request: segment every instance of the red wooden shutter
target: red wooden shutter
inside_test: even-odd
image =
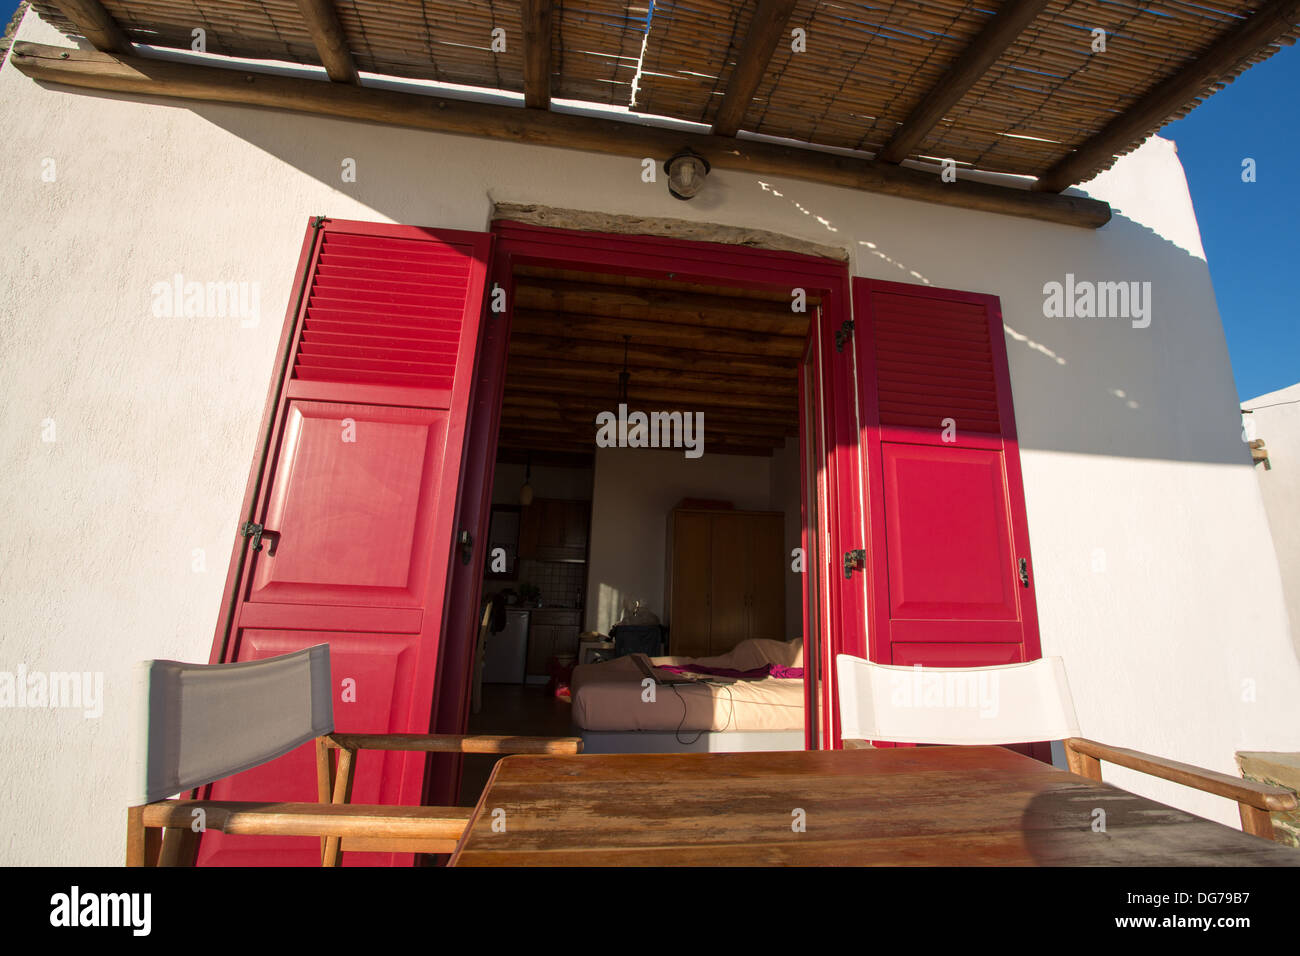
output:
[[[871,294],[871,332],[874,344],[879,424],[887,427],[933,431],[949,416],[960,423],[961,430],[1000,435],[1001,428],[987,308],[982,304],[881,292]]]
[[[272,385],[270,449],[263,466],[254,465],[250,486],[253,521],[266,527],[262,551],[240,539],[231,574],[234,604],[228,641],[220,630],[221,660],[263,659],[326,641],[330,646],[336,728],[342,732],[427,732],[431,727],[468,400],[478,344],[490,235],[333,220],[325,222],[310,249],[307,290],[300,308],[289,315],[285,349],[292,358],[280,389]],[[212,798],[287,801],[316,800],[313,748],[308,745],[269,764],[212,786]],[[422,795],[424,756],[366,752],[359,757],[353,802],[418,804]],[[233,838],[211,833],[202,841],[201,863],[318,865],[320,849],[315,839]],[[350,854],[350,862],[409,861],[408,857]]]
[[[867,484],[870,648],[872,658],[882,663],[969,666],[1035,659],[1040,655],[1031,561],[1001,315],[997,297],[855,278],[854,303],[862,421],[865,440],[862,449]]]
[[[321,244],[293,372],[295,379],[327,382],[390,385],[447,390],[453,383],[471,273],[476,262],[461,245],[405,237],[362,235],[326,231]]]

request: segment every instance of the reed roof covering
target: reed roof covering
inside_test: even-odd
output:
[[[912,118],[912,133],[892,159],[951,159],[964,168],[1038,176],[1053,190],[1088,179],[1170,120],[1180,117],[1235,77],[1299,36],[1295,2],[1270,0],[876,0],[867,3],[836,0],[642,0],[332,0],[347,53],[359,71],[524,93],[530,79],[525,24],[541,12],[550,32],[550,55],[542,59],[547,97],[580,100],[713,126],[730,88],[741,100],[739,130],[825,146],[880,153]],[[324,61],[301,0],[102,0],[102,7],[134,43],[189,50],[194,28],[205,29],[207,53],[320,65]],[[1189,86],[1185,77],[1258,13],[1279,25]],[[87,1],[34,0],[40,15],[70,35],[82,35],[74,20]],[[996,53],[959,83],[953,78],[981,43]],[[1016,29],[997,31],[994,18],[1016,6],[1028,11]],[[934,108],[935,94],[946,86],[956,99]],[[806,31],[806,50],[791,48],[794,29]],[[1172,100],[1152,96],[1181,76]],[[1105,52],[1094,51],[1094,30],[1105,30]],[[493,50],[493,30],[504,29],[505,50]],[[915,115],[929,100],[934,118],[922,123]],[[772,42],[766,46],[751,39],[764,32]]]

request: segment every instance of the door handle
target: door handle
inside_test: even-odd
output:
[[[253,540],[253,552],[259,552],[263,549],[262,538],[265,533],[265,529],[262,524],[251,522],[245,522],[240,528],[240,534],[244,537],[251,537]]]
[[[246,522],[238,529],[243,537],[251,537],[253,541],[253,552],[259,552],[263,550],[263,536],[270,538],[270,548],[267,554],[275,556],[279,538],[279,532],[265,528],[262,524],[253,522]]]
[[[854,570],[865,570],[865,549],[854,549],[844,553],[843,559],[844,579],[850,579]]]
[[[1023,557],[1019,559],[1019,576],[1022,586],[1028,588],[1030,583],[1027,564],[1027,559]]]

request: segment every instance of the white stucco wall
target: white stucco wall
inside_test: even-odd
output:
[[[494,199],[645,216],[671,216],[760,228],[850,249],[853,274],[998,294],[1004,311],[1045,653],[1064,656],[1084,731],[1090,736],[1233,773],[1233,750],[1300,750],[1300,678],[1261,495],[1241,438],[1227,353],[1186,190],[1171,144],[1156,139],[1127,157],[1093,189],[1116,204],[1116,219],[1099,232],[917,203],[796,181],[715,171],[699,199],[682,204],[660,184],[642,184],[637,161],[256,110],[100,96],[41,87],[7,65],[0,72],[0,206],[6,217],[0,308],[0,505],[6,517],[6,544],[0,556],[0,670],[102,671],[106,701],[98,720],[61,710],[0,710],[0,864],[115,864],[122,859],[132,662],[153,657],[206,661],[247,472],[301,239],[310,214],[483,231]],[[1069,273],[1083,279],[1151,281],[1156,311],[1147,330],[1119,320],[1045,319],[1042,286]],[[152,286],[180,272],[190,279],[259,282],[261,321],[249,329],[235,319],[158,319],[150,311]],[[1236,820],[1231,804],[1108,768],[1107,776],[1123,786],[1227,823]],[[18,38],[66,43],[29,13]],[[345,156],[357,160],[358,182],[343,184],[338,173]],[[57,181],[41,181],[46,158],[56,161]],[[1165,184],[1158,196],[1133,183]]]
[[[1243,439],[1262,439],[1269,456],[1268,467],[1259,462],[1255,468],[1267,515],[1281,575],[1296,651],[1300,655],[1300,383],[1242,402],[1242,408],[1251,410],[1250,415],[1242,414]]]

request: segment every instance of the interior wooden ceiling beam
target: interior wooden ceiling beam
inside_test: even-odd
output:
[[[725,330],[681,324],[534,310],[517,307],[512,316],[512,332],[605,342],[622,342],[625,335],[642,345],[759,355],[792,359],[797,362],[804,354],[805,340],[799,336],[777,336],[740,329]]]
[[[536,450],[540,452],[580,453],[594,453],[597,449],[594,432],[589,440],[568,439],[546,433],[503,427],[498,432],[498,447]],[[771,456],[776,446],[764,443],[721,439],[706,433],[703,440],[704,453],[761,456]]]
[[[713,124],[713,133],[722,136],[735,136],[739,129],[767,70],[776,47],[785,34],[789,19],[797,4],[797,0],[761,0],[752,16],[746,37],[739,53]]]
[[[519,263],[513,270],[513,275],[525,279],[537,278],[580,282],[589,286],[622,288],[631,290],[646,289],[683,294],[720,296],[732,301],[754,301],[764,303],[776,303],[783,308],[788,306],[790,296],[787,289],[760,285],[714,285],[706,283],[680,281],[674,278],[631,275],[621,272],[593,272],[534,264]],[[515,208],[529,209],[509,204],[498,204],[499,218],[510,219],[509,211]],[[808,296],[809,305],[820,301],[812,290]]]
[[[806,312],[793,312],[791,305],[675,291],[594,285],[586,282],[531,277],[515,280],[514,305],[518,308],[610,318],[622,318],[725,330],[734,329],[769,335],[784,335],[804,339],[816,301],[810,297]]]
[[[357,85],[326,83],[309,78],[68,48],[22,41],[13,45],[9,61],[32,79],[87,89],[186,100],[266,107],[434,132],[479,137],[640,159],[647,156],[667,158],[688,145],[707,159],[715,170],[734,170],[748,175],[778,176],[979,211],[1023,217],[1086,228],[1098,228],[1110,220],[1110,205],[1088,197],[1019,189],[965,179],[947,184],[933,171],[917,170],[853,156],[773,143],[656,127],[594,116],[527,109]]]
[[[514,392],[507,384],[503,400],[502,416],[513,420],[550,422],[563,421],[578,425],[594,424],[595,415],[602,411],[612,411],[613,402],[594,398],[589,394],[538,393],[524,390]],[[707,422],[734,429],[743,434],[789,436],[798,433],[797,409],[779,412],[769,410],[728,407],[712,404],[697,404],[688,410],[705,412]],[[682,404],[637,402],[636,409],[647,413],[657,411],[683,411]]]
[[[702,412],[706,417],[706,427],[731,428],[740,434],[768,436],[774,438],[789,436],[798,432],[798,415],[783,411],[717,405],[707,402],[697,402],[687,406],[680,402],[640,401],[633,395],[632,410],[646,412]],[[615,410],[616,402],[601,402],[598,407],[581,406],[582,396],[559,393],[544,393],[521,390],[514,393],[517,400],[525,402],[529,399],[543,397],[559,401],[564,409],[557,419],[575,427],[593,427],[597,413]],[[556,415],[541,415],[539,409],[530,407],[526,403],[503,406],[501,418],[519,422],[555,423]]]
[[[338,83],[359,84],[359,75],[352,57],[347,37],[333,0],[297,0],[305,25],[331,81]]]
[[[98,0],[55,0],[57,6],[79,31],[97,50],[108,53],[130,54],[133,48],[128,36],[116,20]]]
[[[534,109],[549,110],[551,96],[553,3],[549,0],[522,0],[521,9],[523,28],[523,51],[525,107]]]
[[[915,152],[925,138],[947,113],[975,84],[1048,4],[1048,0],[1007,0],[931,89],[917,104],[875,158],[881,161],[898,164]]]
[[[795,374],[795,362],[759,356],[712,352],[708,353],[674,352],[641,346],[634,342],[626,349],[629,366],[680,369],[701,373],[740,373],[786,380]],[[625,353],[624,343],[600,343],[565,340],[521,338],[510,343],[510,354],[567,362],[591,362],[622,365]]]
[[[672,408],[661,404],[636,403],[633,410],[647,412],[699,411],[704,413],[709,426],[748,435],[782,438],[789,436],[791,427],[797,432],[798,424],[797,417],[779,414],[774,415],[764,410],[710,405],[698,405],[684,409],[681,403]],[[502,419],[518,423],[528,423],[546,427],[583,428],[593,427],[597,414],[606,411],[613,411],[612,403],[581,404],[582,396],[556,395],[564,403],[561,410],[530,407],[525,404],[507,405],[502,408]],[[535,393],[521,392],[529,396]]]
[[[796,404],[798,381],[793,369],[787,379],[771,379],[728,373],[699,373],[667,368],[629,367],[632,379],[640,383],[666,387],[678,387],[728,392],[745,391],[783,397]],[[614,393],[622,366],[614,363],[564,363],[522,355],[513,355],[508,360],[506,377],[550,377],[571,382],[574,387],[590,394]]]
[[[797,425],[790,430],[774,433],[753,428],[737,427],[718,421],[717,417],[705,412],[705,433],[709,441],[719,440],[753,446],[765,444],[780,448],[790,439],[798,437]],[[593,419],[582,422],[565,424],[567,431],[545,428],[540,430],[545,433],[557,432],[568,435],[589,436],[595,433]],[[539,424],[532,420],[512,417],[501,419],[501,427],[517,431],[527,431]]]
[[[498,446],[560,452],[593,453],[597,447],[593,439],[582,441],[575,439],[564,439],[528,431],[517,431],[503,428],[498,431]]]
[[[765,444],[782,445],[787,438],[793,436],[787,429],[774,427],[769,424],[741,421],[721,421],[718,416],[705,411],[705,432],[710,436],[724,436],[726,440],[752,444]],[[571,419],[535,419],[512,412],[501,416],[501,427],[517,431],[533,429],[543,433],[578,435],[595,434],[595,414]],[[796,423],[794,434],[798,435]]]
[[[1039,190],[1056,193],[1089,178],[1091,173],[1119,151],[1157,127],[1219,79],[1230,73],[1248,57],[1293,30],[1300,19],[1300,0],[1268,0],[1250,16],[1231,27],[1179,71],[1153,86],[1128,109],[1041,175],[1036,185]]]
[[[578,452],[550,451],[530,448],[519,448],[499,443],[496,458],[497,463],[590,469],[594,460],[592,451]]]
[[[692,390],[641,385],[633,381],[629,391],[628,406],[656,405],[668,410],[688,410],[707,405],[723,408],[746,409],[763,409],[778,413],[789,410],[791,403],[787,398],[777,396]],[[557,395],[574,393],[570,384],[547,377],[531,378],[510,377],[506,386],[517,392],[532,392]],[[611,395],[610,410],[616,407]]]
[[[539,444],[567,447],[595,445],[597,430],[592,422],[582,427],[550,425],[502,419],[499,430],[516,442],[524,436],[536,439]],[[707,417],[704,442],[714,446],[755,448],[760,447],[773,448],[784,446],[785,436],[758,435],[716,428],[707,428]]]

